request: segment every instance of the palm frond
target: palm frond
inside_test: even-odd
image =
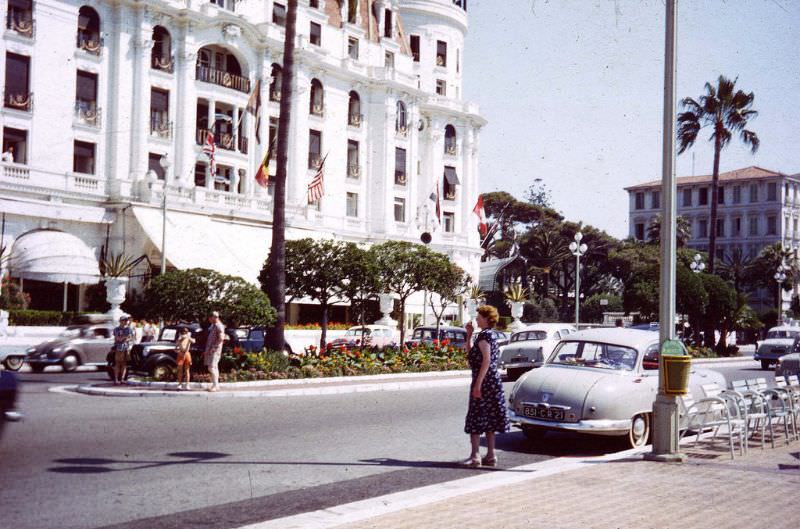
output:
[[[130,274],[133,270],[147,256],[143,255],[136,258],[126,254],[112,254],[105,258],[101,259],[100,265],[102,275],[106,277],[121,277]]]

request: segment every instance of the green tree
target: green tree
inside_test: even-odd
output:
[[[624,310],[622,297],[611,294],[595,294],[590,296],[582,303],[580,312],[582,321],[589,322],[599,323],[603,321],[603,312],[620,312]],[[600,304],[604,299],[607,304]]]
[[[676,219],[676,242],[678,248],[682,248],[691,237],[691,225],[689,220],[682,216],[678,216]],[[647,228],[647,243],[659,246],[661,238],[661,218],[660,214],[653,218]]]
[[[283,351],[285,344],[284,332],[286,315],[285,252],[285,231],[286,225],[285,216],[286,182],[291,121],[291,106],[294,99],[295,71],[295,47],[297,8],[297,0],[288,0],[284,42],[280,110],[277,135],[276,158],[276,173],[274,177],[274,186],[272,224],[272,238],[269,258],[272,274],[267,290],[270,299],[275,308],[276,316],[276,323],[267,336],[267,347],[273,350]]]
[[[455,264],[444,254],[434,253],[433,258],[427,263],[428,267],[427,274],[423,281],[424,287],[430,292],[428,303],[436,320],[437,336],[442,318],[446,310],[450,305],[459,303],[463,295],[467,292],[471,279],[462,268]],[[438,304],[434,298],[438,296]]]
[[[349,301],[353,310],[357,316],[357,322],[362,325],[366,324],[365,317],[368,303],[375,300],[381,288],[379,283],[377,265],[374,254],[352,243],[347,243],[342,255],[343,267],[343,273],[341,291],[341,295]]]
[[[702,128],[711,127],[710,140],[714,142],[714,154],[712,180],[708,270],[712,275],[715,270],[717,210],[718,208],[719,170],[721,151],[729,144],[734,134],[738,133],[742,142],[755,153],[759,147],[760,141],[756,133],[746,128],[750,120],[757,116],[757,111],[752,109],[754,94],[735,89],[737,79],[730,80],[720,74],[716,87],[706,82],[705,87],[706,92],[696,100],[688,97],[681,101],[684,111],[677,116],[678,127],[677,136],[680,155],[694,145]]]
[[[212,311],[218,311],[222,320],[228,325],[234,326],[245,325],[272,325],[275,320],[275,310],[271,307],[268,297],[255,286],[238,277],[226,275],[207,269],[196,268],[187,270],[173,270],[153,278],[144,293],[143,304],[147,317],[178,321],[190,321],[203,322]]]
[[[734,247],[731,252],[725,254],[721,260],[718,272],[721,277],[731,282],[737,294],[742,292],[748,280],[750,270],[753,260],[746,255],[740,247]]]
[[[741,308],[740,298],[731,285],[718,276],[710,274],[700,274],[704,289],[708,295],[708,304],[704,316],[706,324],[704,329],[711,329],[713,332],[706,332],[704,343],[706,347],[716,347],[719,352],[724,352],[727,347],[726,338],[728,331],[732,329]],[[715,338],[713,330],[720,330],[720,341],[715,344]]]

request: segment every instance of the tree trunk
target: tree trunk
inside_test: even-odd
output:
[[[288,0],[285,34],[280,110],[277,138],[276,174],[274,180],[272,243],[269,256],[270,270],[270,282],[268,286],[268,294],[272,305],[276,311],[276,322],[267,334],[267,347],[274,350],[283,350],[285,346],[285,337],[284,332],[286,316],[285,289],[285,213],[287,166],[291,117],[291,103],[294,99],[293,95],[295,78],[295,69],[294,60],[297,8],[297,0]]]
[[[327,339],[328,315],[328,303],[321,303],[321,321],[320,323],[321,327],[320,348],[320,352],[326,351]]]
[[[718,211],[719,175],[719,168],[721,147],[719,134],[715,135],[715,145],[713,166],[712,183],[711,203],[710,226],[708,258],[709,262],[708,271],[709,274],[714,274],[715,270],[716,248],[716,231]]]
[[[399,302],[400,314],[398,319],[400,328],[400,348],[404,347],[405,341],[405,305],[406,297],[400,297]]]

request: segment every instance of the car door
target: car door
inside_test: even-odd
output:
[[[105,364],[107,355],[111,347],[113,341],[111,327],[98,326],[89,329],[83,348],[85,357],[83,363],[94,364]]]
[[[262,329],[251,329],[247,341],[245,348],[246,352],[259,352],[263,350],[265,341],[264,332]]]

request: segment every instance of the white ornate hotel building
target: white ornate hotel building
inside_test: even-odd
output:
[[[53,248],[74,248],[77,254],[99,257],[101,250],[149,257],[143,267],[158,270],[162,261],[162,230],[166,224],[166,265],[180,269],[203,266],[255,282],[271,244],[272,189],[259,186],[253,178],[278,124],[286,3],[276,0],[2,0],[7,13],[0,58],[5,73],[2,110],[3,158],[0,169],[0,210],[3,214],[3,244],[12,250],[10,276],[24,278],[24,289],[34,293],[34,307],[61,306],[61,286],[19,255],[48,258],[47,252],[35,248],[46,239]],[[418,241],[422,232],[433,231],[432,249],[446,252],[477,280],[480,252],[473,207],[478,197],[477,161],[480,129],[485,123],[476,106],[462,99],[463,53],[467,24],[467,0],[299,0],[297,23],[296,79],[287,184],[287,238],[326,237],[369,244],[391,239]],[[324,195],[318,203],[307,204],[307,185],[324,156]],[[248,99],[258,85],[262,102],[259,144],[254,116],[246,111]],[[202,145],[209,130],[215,138],[216,175],[211,173]],[[84,287],[72,286],[68,292],[70,311],[85,304]],[[438,186],[441,197],[442,224],[435,223],[435,206],[429,197]],[[69,271],[79,276],[92,270]]]

